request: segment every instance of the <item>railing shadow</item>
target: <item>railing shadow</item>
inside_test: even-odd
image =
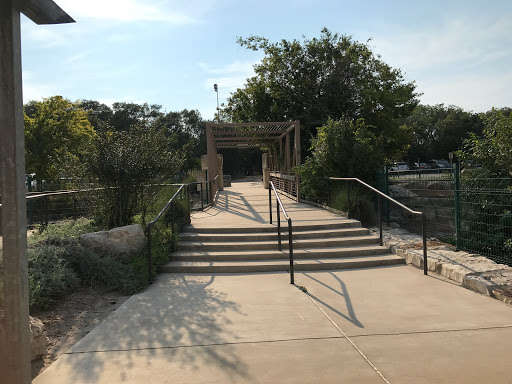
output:
[[[337,309],[332,306],[310,292],[307,293],[316,301],[328,308],[335,313],[342,317],[356,326],[360,328],[364,328],[364,326],[357,318],[352,302],[345,283],[333,272],[326,272],[330,275],[339,283],[339,290],[336,289],[309,274],[305,272],[301,272],[302,275],[312,280],[340,296],[345,300],[346,308],[347,306],[348,315],[341,312]]]
[[[248,366],[235,352],[229,344],[237,339],[225,329],[231,323],[230,315],[234,313],[241,314],[240,305],[227,299],[225,293],[209,287],[214,282],[215,276],[194,276],[160,275],[155,283],[146,292],[133,296],[106,320],[74,346],[67,354],[80,354],[80,358],[69,360],[74,363],[70,369],[73,377],[76,381],[93,383],[98,381],[105,366],[104,361],[109,358],[103,355],[115,351],[131,351],[123,356],[124,360],[116,372],[121,382],[128,378],[130,368],[134,366],[136,356],[138,368],[143,363],[145,369],[151,369],[153,359],[160,355],[171,361],[176,359],[190,370],[198,370],[201,366],[214,365],[224,370],[229,377],[249,379]],[[141,364],[141,350],[146,361]],[[224,345],[225,348],[206,347]],[[200,346],[204,348],[189,348],[193,346]]]

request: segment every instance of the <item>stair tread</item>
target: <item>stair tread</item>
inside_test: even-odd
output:
[[[195,266],[199,267],[204,266],[231,266],[254,265],[261,265],[276,264],[289,265],[289,259],[270,259],[268,260],[247,260],[225,261],[172,261],[163,266]],[[385,254],[383,255],[379,255],[359,257],[329,258],[323,258],[301,259],[294,260],[294,265],[315,264],[347,263],[357,261],[364,262],[364,261],[387,260],[395,260],[399,261],[404,259],[399,256],[392,254]]]
[[[242,241],[249,241],[251,237],[266,236],[274,236],[277,240],[277,231],[268,233],[260,232],[236,233],[207,233],[185,232],[179,234],[180,240],[190,241],[196,239],[212,239],[224,237],[229,237],[233,239],[239,239]],[[293,232],[295,236],[316,234],[320,236],[324,234],[332,237],[335,233],[341,235],[352,233],[369,233],[368,229],[360,227],[346,228],[323,229],[302,231],[298,233]],[[283,237],[288,235],[287,227],[283,227],[281,233]]]
[[[247,250],[225,251],[189,251],[179,250],[173,253],[173,255],[186,256],[188,255],[193,256],[195,255],[200,256],[208,255],[212,256],[229,254],[236,255],[252,255],[256,253],[259,254],[288,254],[287,248],[281,251],[277,250],[277,243],[276,245],[276,249],[270,250]],[[294,254],[311,254],[321,252],[347,252],[359,250],[373,250],[377,249],[389,252],[389,248],[384,246],[376,245],[368,245],[364,246],[336,247],[324,247],[314,248],[314,250],[306,249],[293,249]]]
[[[194,233],[239,233],[260,232],[262,233],[277,232],[277,224],[276,220],[273,224],[267,223],[246,227],[226,226],[220,227],[198,226],[189,225],[183,228],[183,233],[193,232]],[[358,220],[350,219],[341,219],[332,222],[321,224],[302,224],[299,222],[293,222],[293,228],[294,232],[299,232],[320,229],[341,228],[345,227],[346,228],[352,227],[361,228],[361,224]],[[282,224],[283,229],[287,224],[283,219]]]
[[[239,242],[233,241],[211,242],[189,241],[180,241],[180,247],[192,247],[200,245],[207,245],[213,247],[227,245],[233,246],[237,244],[249,245],[254,244],[257,248],[257,245],[268,245],[275,244],[277,248],[277,240],[267,240],[263,241],[247,241]],[[293,244],[312,244],[326,242],[336,242],[349,242],[358,240],[365,241],[377,241],[380,239],[378,237],[371,235],[367,235],[365,236],[349,236],[338,238],[301,239],[296,239],[292,240]],[[288,243],[288,239],[287,235],[282,237],[282,243]]]

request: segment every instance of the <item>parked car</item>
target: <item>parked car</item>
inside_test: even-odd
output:
[[[430,167],[427,163],[423,162],[417,162],[415,163],[414,164],[414,169],[430,169]]]
[[[409,170],[407,163],[403,162],[394,162],[389,169],[391,171],[404,171]]]
[[[444,168],[452,168],[451,164],[449,161],[445,160],[433,160],[435,159],[428,161],[427,163],[430,167],[431,168],[435,169]]]

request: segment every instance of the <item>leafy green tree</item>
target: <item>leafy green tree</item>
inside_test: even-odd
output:
[[[464,160],[475,160],[484,165],[484,171],[503,177],[512,177],[512,113],[508,107],[503,109],[494,109],[484,114],[480,115],[484,124],[483,136],[472,133],[470,138],[465,141],[465,148],[457,153]]]
[[[113,130],[122,131],[128,131],[135,126],[141,126],[150,127],[158,118],[162,116],[161,107],[160,105],[152,104],[151,105],[146,103],[142,104],[117,102],[112,105],[113,114],[110,120],[110,125]]]
[[[110,131],[99,133],[95,141],[95,149],[88,158],[88,165],[91,174],[104,189],[103,201],[99,206],[98,217],[102,224],[110,228],[130,224],[136,214],[142,214],[142,221],[144,221],[148,203],[152,197],[152,190],[147,185],[161,183],[173,177],[183,164],[181,154],[171,149],[168,137],[160,130],[134,126],[128,132]]]
[[[315,137],[317,128],[325,124],[329,118],[336,120],[343,117],[355,120],[364,118],[368,128],[376,137],[384,153],[390,158],[396,157],[403,152],[404,144],[410,137],[407,130],[397,122],[411,113],[418,103],[414,82],[405,82],[400,71],[392,68],[374,55],[367,44],[360,43],[347,36],[341,36],[323,28],[319,38],[289,41],[284,39],[277,43],[271,43],[263,37],[254,36],[244,39],[239,37],[238,42],[242,47],[256,51],[261,49],[265,55],[261,62],[253,67],[257,75],[247,80],[245,87],[234,92],[228,100],[225,111],[234,122],[251,121],[265,121],[300,120],[302,132],[302,147],[307,154],[309,139]]]
[[[94,100],[77,100],[77,106],[82,109],[88,112],[88,118],[91,124],[96,131],[101,131],[108,130],[111,125],[111,121],[114,113],[111,108],[104,104]]]
[[[70,177],[79,176],[83,168],[83,157],[90,149],[95,136],[95,132],[87,118],[87,113],[76,105],[60,96],[54,96],[39,102],[31,102],[26,106],[25,121],[25,140],[27,173],[35,173],[37,181],[46,180],[55,180],[60,177]]]
[[[172,148],[181,152],[184,158],[184,164],[183,168],[186,170],[191,169],[198,168],[201,155],[206,154],[206,144],[205,123],[198,110],[189,110],[185,109],[180,112],[170,112],[162,115],[156,119],[152,125],[155,129],[163,131],[168,138]]]
[[[385,152],[379,145],[380,140],[373,132],[373,127],[367,125],[363,119],[354,120],[346,117],[339,120],[329,119],[326,125],[320,128],[312,143],[312,154],[299,169],[302,181],[303,193],[309,198],[326,201],[326,177],[355,177],[369,181],[374,179],[377,170],[387,160]]]
[[[408,157],[410,162],[425,161],[432,159],[447,159],[449,152],[453,152],[462,148],[464,140],[469,138],[470,133],[481,134],[483,127],[483,123],[479,115],[465,111],[458,107],[454,106],[444,106],[443,104],[433,105],[418,105],[411,115],[404,119],[403,123],[410,127],[414,133],[414,141],[408,151]]]

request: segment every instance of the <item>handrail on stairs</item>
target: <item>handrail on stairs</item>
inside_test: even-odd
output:
[[[427,257],[427,244],[426,235],[427,231],[426,226],[426,215],[422,212],[413,210],[382,192],[364,182],[357,178],[346,178],[328,177],[327,180],[342,181],[348,181],[347,198],[348,202],[347,215],[350,219],[350,200],[351,182],[355,181],[367,188],[376,193],[378,197],[378,213],[379,221],[380,243],[381,247],[383,244],[383,227],[382,223],[381,200],[382,197],[404,209],[412,214],[421,216],[422,222],[423,257],[424,276],[428,274]],[[328,194],[331,189],[328,186]]]
[[[272,224],[272,191],[274,191],[276,198],[277,202],[276,206],[277,210],[278,236],[278,248],[280,252],[282,250],[281,241],[280,211],[282,211],[288,223],[288,231],[289,249],[290,271],[290,284],[294,284],[294,275],[293,254],[292,231],[292,219],[288,215],[283,205],[276,189],[272,181],[269,181],[269,204],[270,224]]]

